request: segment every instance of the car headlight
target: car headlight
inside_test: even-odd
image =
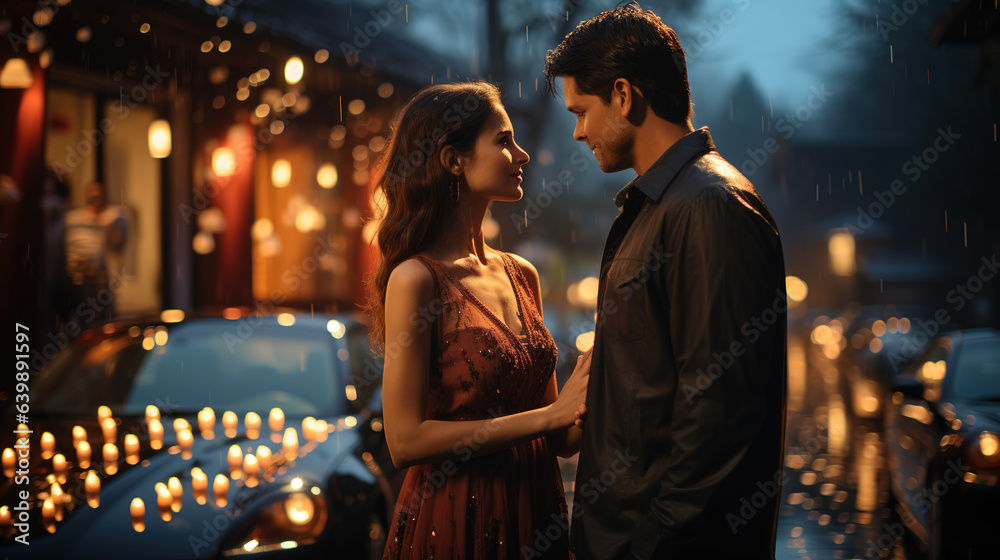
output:
[[[1000,468],[1000,437],[995,433],[987,431],[982,431],[974,444],[970,447],[968,455],[971,463],[976,466],[989,469]]]
[[[224,552],[224,556],[230,556],[261,553],[282,549],[291,549],[314,542],[322,533],[325,527],[327,518],[326,503],[321,490],[317,487],[307,487],[298,485],[286,487],[286,493],[257,512],[234,537],[228,544]]]
[[[984,458],[994,463],[1000,463],[1000,437],[993,433],[984,431],[979,435],[978,442],[979,451]]]
[[[309,496],[300,492],[288,495],[284,500],[285,516],[292,525],[297,526],[309,526],[315,519],[316,514],[314,502]]]

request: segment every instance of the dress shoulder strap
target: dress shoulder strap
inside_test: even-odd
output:
[[[423,264],[430,271],[434,285],[434,291],[437,303],[431,307],[434,311],[434,323],[435,323],[433,344],[432,348],[436,348],[442,338],[442,316],[444,309],[442,304],[448,299],[445,284],[441,279],[446,272],[439,268],[441,263],[422,255],[414,255],[413,257]],[[434,358],[436,352],[432,352],[432,358]]]
[[[501,252],[505,265],[511,276],[515,290],[515,294],[518,298],[523,299],[523,307],[531,307],[529,313],[536,314],[538,307],[520,264],[508,252]]]
[[[440,285],[440,272],[438,269],[438,263],[432,259],[422,255],[413,255],[413,257],[424,265],[430,272],[433,278],[435,286],[435,291],[438,292]]]

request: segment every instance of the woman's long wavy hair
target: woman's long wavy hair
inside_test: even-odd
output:
[[[449,145],[466,157],[472,154],[479,135],[490,118],[496,114],[501,104],[499,92],[495,85],[480,80],[464,83],[435,85],[424,88],[414,95],[399,112],[390,131],[388,146],[375,169],[375,189],[384,193],[385,207],[377,210],[382,213],[376,236],[381,258],[377,269],[367,282],[367,301],[365,308],[372,321],[371,339],[381,351],[385,351],[385,304],[387,284],[391,273],[398,264],[429,247],[441,233],[443,225],[454,219],[456,208],[454,201],[455,176],[444,168],[440,160],[441,149]]]

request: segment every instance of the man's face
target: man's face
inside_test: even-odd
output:
[[[601,170],[607,173],[619,171],[633,167],[632,149],[634,141],[634,127],[625,117],[613,97],[610,104],[605,104],[598,96],[580,93],[574,77],[563,77],[564,101],[567,109],[576,115],[576,123],[573,135],[576,140],[586,143],[593,152],[600,165]]]
[[[85,196],[85,200],[88,207],[99,210],[102,209],[106,202],[103,187],[97,183],[92,183],[88,185]]]

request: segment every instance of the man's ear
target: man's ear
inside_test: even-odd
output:
[[[446,145],[441,151],[439,156],[441,165],[450,173],[458,176],[462,171],[460,158],[457,150],[452,145]]]
[[[620,112],[623,117],[629,118],[632,112],[643,104],[642,93],[638,88],[634,86],[625,78],[618,78],[613,85],[612,99],[612,103]]]

